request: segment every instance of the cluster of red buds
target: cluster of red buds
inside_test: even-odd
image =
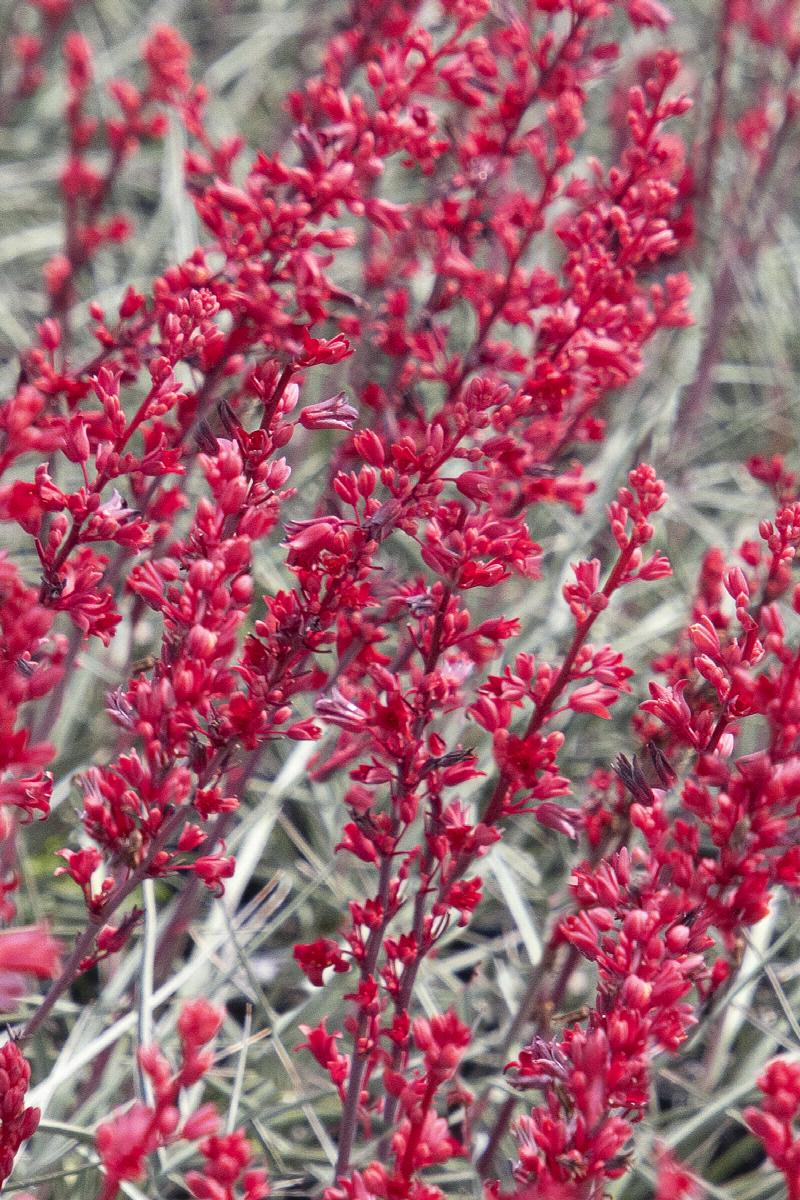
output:
[[[186,1185],[197,1200],[263,1200],[269,1193],[265,1171],[249,1168],[251,1154],[242,1129],[220,1136],[218,1111],[213,1103],[206,1103],[182,1120],[177,1104],[181,1093],[203,1079],[213,1065],[213,1052],[207,1048],[222,1024],[223,1013],[203,999],[184,1004],[177,1023],[181,1054],[180,1066],[176,1071],[156,1045],[139,1047],[138,1065],[151,1086],[152,1103],[138,1101],[100,1125],[96,1131],[95,1144],[103,1169],[104,1181],[99,1200],[115,1200],[122,1182],[142,1180],[149,1156],[177,1141],[197,1142],[205,1163],[204,1172],[192,1171],[186,1175]]]
[[[15,1041],[7,1041],[0,1049],[0,1186],[7,1179],[11,1172],[15,1156],[21,1144],[33,1135],[38,1125],[41,1114],[38,1109],[25,1106],[25,1098],[30,1078],[30,1067]]]
[[[796,1124],[800,1111],[800,1063],[777,1059],[770,1063],[757,1082],[763,1097],[760,1107],[751,1107],[745,1110],[745,1117],[750,1128],[762,1142],[769,1158],[786,1178],[788,1200],[796,1200],[800,1193],[800,1133]]]

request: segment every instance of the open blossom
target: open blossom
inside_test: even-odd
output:
[[[170,1117],[166,1119],[166,1128],[161,1130],[154,1124],[152,1111],[145,1104],[137,1103],[125,1113],[99,1126],[95,1138],[96,1147],[107,1173],[107,1179],[118,1183],[124,1180],[135,1181],[143,1177],[148,1155],[161,1144],[164,1133],[171,1133],[169,1126]],[[116,1191],[112,1183],[106,1185],[106,1195],[113,1196]]]
[[[58,973],[60,966],[61,943],[52,937],[46,925],[0,930],[0,1010],[11,1011],[25,990],[25,976],[33,976],[38,979],[52,979]]]
[[[349,965],[341,953],[336,943],[330,939],[320,939],[316,942],[308,945],[296,944],[293,951],[294,957],[311,983],[317,986],[323,986],[323,972],[328,967],[333,967],[336,973],[349,970]]]
[[[300,418],[301,423],[308,429],[338,429],[351,430],[358,416],[358,410],[352,405],[347,402],[346,394],[342,392],[326,400],[315,404],[306,405],[303,409]]]

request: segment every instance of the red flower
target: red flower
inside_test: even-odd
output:
[[[24,992],[24,975],[32,975],[40,979],[55,978],[60,968],[61,943],[52,937],[47,926],[41,925],[0,931],[0,1010],[10,1011]]]
[[[316,986],[323,986],[323,972],[329,967],[333,967],[336,973],[341,973],[349,970],[349,964],[342,954],[337,944],[330,939],[323,938],[309,944],[296,944],[293,951],[294,957],[312,984]]]
[[[13,1039],[0,1046],[0,1124],[0,1187],[10,1174],[15,1157],[22,1143],[32,1136],[39,1124],[40,1114],[38,1109],[24,1106],[24,1100],[30,1078],[30,1067]]]

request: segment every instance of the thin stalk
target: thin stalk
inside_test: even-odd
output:
[[[115,890],[80,935],[59,976],[51,985],[38,1008],[24,1026],[20,1037],[29,1038],[41,1027],[56,1003],[72,984],[81,972],[80,964],[90,953],[100,930],[128,897],[146,879],[154,857],[160,852],[185,818],[184,808],[177,808],[164,823],[153,841],[145,858]]]
[[[226,1134],[232,1134],[236,1125],[239,1104],[242,1094],[248,1048],[252,1025],[252,1005],[248,1004],[246,1008],[241,1037],[241,1050],[238,1060],[225,1128]]]
[[[352,1057],[339,1143],[335,1177],[340,1178],[347,1172],[357,1125],[356,1121],[361,1088],[367,1057],[358,1055],[358,1044],[366,1032],[369,1018],[362,1012],[359,1018]],[[389,920],[386,915],[393,863],[391,857],[382,861],[379,879],[378,897],[384,917],[379,927],[371,932],[367,942],[367,959],[361,970],[361,979],[374,975]],[[446,615],[453,590],[448,586],[443,592],[434,622],[430,645],[424,660],[424,672],[429,675],[434,669],[442,652],[442,637]],[[416,896],[412,924],[419,948],[421,942],[428,888],[421,886]],[[427,713],[421,713],[416,719],[412,733],[412,744],[418,740],[428,722]],[[426,849],[419,877],[423,880],[431,869],[433,860],[430,850]],[[392,1096],[387,1099],[387,1112],[396,1102]],[[424,953],[414,958],[418,968]],[[404,973],[401,996],[406,994]],[[395,1007],[402,1007],[402,1001],[397,1001]]]
[[[721,0],[717,33],[717,56],[713,78],[714,94],[711,112],[708,121],[709,136],[705,146],[705,156],[702,170],[698,184],[698,196],[705,206],[712,192],[720,147],[724,130],[724,122],[727,93],[728,72],[733,36],[733,23],[731,19],[732,0]]]
[[[340,1126],[335,1176],[340,1178],[347,1174],[356,1133],[362,1080],[368,1056],[359,1051],[359,1044],[366,1034],[370,1017],[361,1010],[353,1038],[354,1045],[351,1057],[347,1088]],[[380,871],[378,896],[384,915],[381,924],[371,931],[367,941],[366,950],[360,973],[362,980],[374,975],[389,920],[386,914],[388,905],[393,863],[390,858],[384,858]]]
[[[541,1034],[546,1033],[551,1012],[557,1008],[567,991],[571,977],[582,956],[571,946],[551,991],[547,994],[546,982],[557,955],[551,941],[504,1040],[504,1051],[516,1040],[530,1017],[537,1007],[543,1012],[535,1031]],[[506,1133],[519,1098],[515,1095],[510,1095],[503,1101],[490,1130],[487,1143],[476,1163],[476,1168],[481,1178],[486,1179],[491,1175],[495,1158],[502,1140]]]
[[[554,703],[569,681],[570,673],[575,660],[600,613],[592,612],[578,624],[574,635],[558,673],[544,696],[534,709],[525,732],[526,739],[538,732],[548,715]],[[491,798],[481,819],[484,824],[493,825],[502,815],[510,787],[510,781],[506,772],[501,772]],[[615,591],[628,567],[636,546],[632,538],[621,552],[601,592],[607,599]]]

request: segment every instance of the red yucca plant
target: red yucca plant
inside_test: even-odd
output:
[[[690,447],[706,436],[722,357],[791,205],[800,51],[800,6],[792,0],[721,0],[709,17],[714,50],[698,52],[699,13],[649,0],[352,0],[318,17],[333,22],[309,78],[252,138],[223,135],[181,35],[155,24],[127,76],[96,83],[93,45],[120,38],[119,17],[82,0],[13,0],[4,18],[0,103],[8,138],[0,153],[37,164],[37,135],[57,152],[61,239],[13,319],[0,413],[0,727],[0,1006],[9,1024],[0,1053],[0,1177],[12,1196],[255,1199],[269,1194],[351,1200],[484,1196],[488,1200],[600,1200],[603,1196],[800,1198],[800,1065],[791,993],[792,899],[800,888],[800,588],[792,579],[800,532],[800,485],[782,456],[789,434],[766,440],[748,466],[772,501],[744,492],[750,532],[734,530],[722,502],[702,526],[678,512],[668,533],[665,477],[691,502]],[[146,183],[182,147],[183,185],[168,184],[181,228],[170,253],[144,270],[139,231],[156,209]],[[249,4],[199,5],[205,40],[250,13],[233,60],[258,42]],[[687,360],[671,414],[647,398]],[[690,274],[700,282],[693,334]]]

